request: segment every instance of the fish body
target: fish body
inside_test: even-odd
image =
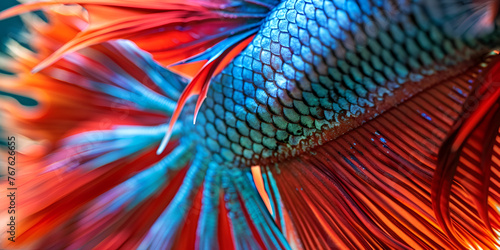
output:
[[[219,162],[230,162],[240,166],[250,166],[276,162],[294,156],[335,138],[428,87],[467,68],[499,44],[500,34],[497,27],[498,19],[492,25],[496,27],[488,33],[474,36],[464,30],[461,35],[459,24],[451,25],[462,20],[458,17],[444,14],[448,10],[457,9],[458,15],[472,15],[472,9],[466,10],[467,6],[434,6],[426,1],[300,1],[282,1],[271,11],[253,40],[220,74],[214,77],[204,106],[197,120],[196,129]]]
[[[500,187],[500,58],[494,49],[500,44],[498,1],[366,0],[219,0],[146,0],[51,0],[26,3],[0,13],[0,19],[23,13],[28,31],[19,41],[8,41],[9,57],[1,57],[0,66],[14,77],[1,76],[0,90],[15,96],[26,96],[38,104],[28,108],[7,98],[0,99],[3,118],[2,128],[20,138],[19,205],[17,242],[2,241],[2,248],[83,249],[99,248],[112,249],[462,249],[473,248],[492,249],[499,246],[500,216],[498,212]],[[42,9],[47,21],[25,12]]]

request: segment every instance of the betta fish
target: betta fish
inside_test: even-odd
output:
[[[2,226],[15,221],[14,234],[5,233],[1,240],[3,249],[424,249],[492,249],[500,247],[500,57],[495,49],[500,45],[500,1],[496,0],[97,0],[35,0],[1,11],[0,19],[20,15],[26,28],[6,42],[7,54],[0,57],[0,69],[11,74],[1,75],[0,90],[9,94],[1,97],[2,133],[16,140],[2,156],[16,155],[15,163],[3,177],[2,189],[16,187],[15,219],[5,210],[10,198],[2,194]],[[37,105],[23,105],[16,96],[26,98]]]

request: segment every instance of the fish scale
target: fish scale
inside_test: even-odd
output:
[[[413,2],[395,6],[398,10],[387,8],[387,1],[365,1],[361,7],[359,1],[287,0],[280,3],[269,15],[253,40],[221,73],[212,79],[205,104],[200,111],[196,127],[207,146],[213,153],[217,163],[231,162],[237,165],[252,165],[272,162],[304,151],[326,141],[321,132],[332,130],[349,123],[351,118],[356,118],[375,108],[377,102],[382,102],[403,86],[429,86],[421,83],[426,78],[467,61],[471,58],[492,49],[490,45],[496,38],[489,37],[478,39],[452,37],[444,32],[442,23],[432,23],[422,4]],[[398,99],[406,98],[416,92],[407,91],[406,95]]]

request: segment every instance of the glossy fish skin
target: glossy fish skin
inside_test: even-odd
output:
[[[398,5],[383,1],[369,1],[287,0],[280,3],[269,15],[250,45],[225,68],[222,73],[213,78],[207,99],[199,114],[195,128],[218,163],[230,162],[238,166],[271,163],[306,150],[334,138],[422,89],[459,70],[493,48],[500,40],[498,30],[474,36],[467,33],[460,35],[451,28],[458,18],[440,16],[440,11],[422,1],[403,1]]]

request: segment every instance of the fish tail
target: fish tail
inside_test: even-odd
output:
[[[198,99],[195,109],[194,119],[206,96],[212,76],[217,73],[240,51],[249,43],[268,13],[278,2],[274,0],[245,1],[241,0],[211,1],[198,0],[180,1],[171,1],[123,2],[111,0],[99,2],[88,0],[36,1],[17,6],[0,13],[0,19],[50,6],[59,6],[63,4],[78,4],[87,10],[90,22],[87,27],[33,67],[31,72],[37,72],[52,64],[67,54],[89,46],[114,39],[126,38],[132,40],[142,49],[151,53],[154,59],[165,66],[172,66],[197,62],[202,64],[189,73],[193,78],[183,91],[178,99],[169,125],[157,151],[158,155],[162,153],[171,137],[174,125],[189,98],[198,94]]]
[[[18,174],[20,190],[18,227],[15,243],[2,239],[2,248],[115,248],[164,249],[168,248],[233,249],[289,249],[285,238],[270,216],[256,189],[248,184],[251,180],[250,170],[236,169],[216,163],[189,131],[191,124],[183,119],[173,123],[172,119],[189,79],[166,69],[157,63],[155,56],[143,51],[130,40],[103,41],[68,50],[34,74],[30,74],[31,69],[77,37],[81,38],[88,21],[81,7],[67,6],[44,10],[47,22],[33,14],[24,14],[28,31],[23,41],[9,43],[10,55],[4,57],[2,68],[10,71],[14,76],[2,76],[14,84],[4,84],[7,93],[22,93],[37,102],[32,111],[15,103],[13,98],[3,98],[2,103],[10,106],[1,113],[9,117],[2,122],[2,128],[24,138],[18,151],[22,155]],[[157,156],[157,147],[171,123],[171,136]],[[212,50],[224,53],[227,43]],[[240,37],[233,38],[228,47],[238,44]],[[35,7],[28,4],[18,10]],[[204,53],[195,55],[206,59]],[[31,49],[27,49],[23,44],[29,44]]]
[[[104,227],[107,232],[96,237],[102,240],[100,244],[111,246],[118,244],[135,245],[146,231],[141,225],[153,225],[148,213],[152,213],[167,206],[186,173],[185,169],[193,160],[193,141],[188,138],[181,138],[179,131],[182,122],[177,123],[172,140],[159,161],[152,149],[162,138],[166,125],[161,125],[173,112],[176,100],[187,83],[184,79],[158,65],[150,56],[139,49],[132,42],[121,40],[92,46],[66,56],[58,62],[36,74],[29,74],[30,69],[43,57],[49,55],[81,31],[85,23],[81,8],[67,7],[44,11],[47,22],[32,14],[23,14],[27,32],[19,41],[12,40],[7,43],[7,55],[2,56],[2,69],[9,71],[11,75],[1,75],[4,94],[0,100],[2,108],[2,130],[16,139],[16,185],[20,186],[17,213],[24,216],[18,216],[17,237],[13,243],[2,239],[2,247],[15,248],[46,246],[59,248],[94,245],[90,242]],[[120,227],[126,222],[138,226],[132,230],[124,232]],[[29,44],[29,49],[22,44]]]

